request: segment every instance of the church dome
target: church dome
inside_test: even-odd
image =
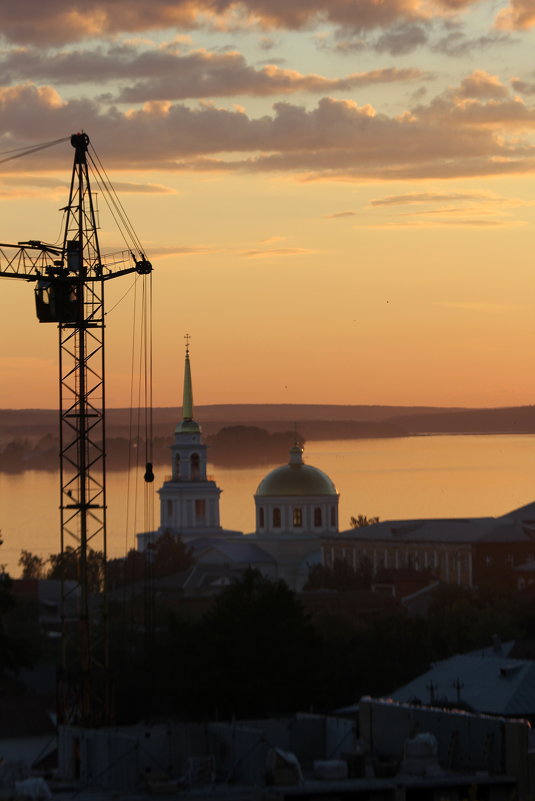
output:
[[[335,485],[325,473],[317,468],[303,463],[302,457],[303,449],[298,445],[294,445],[290,451],[290,460],[288,464],[272,470],[260,483],[257,489],[256,496],[266,497],[292,496],[300,497],[317,496],[337,496],[337,491]]]

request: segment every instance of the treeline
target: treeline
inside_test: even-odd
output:
[[[297,437],[298,441],[313,440],[389,437],[405,436],[407,432],[400,426],[387,423],[344,421],[306,421],[298,432],[288,430],[271,432],[261,427],[241,425],[227,426],[205,438],[209,449],[209,460],[212,464],[233,467],[247,467],[287,462],[289,449]],[[0,450],[0,473],[18,473],[28,470],[56,470],[59,463],[59,439],[55,435],[47,434],[39,438],[17,437],[7,442]],[[146,440],[139,436],[133,441],[123,436],[109,436],[107,440],[106,459],[107,469],[121,471],[137,465],[144,467],[147,453]],[[158,436],[153,439],[150,451],[154,465],[170,464],[170,446],[173,440],[171,436]]]
[[[265,464],[282,463],[287,462],[290,447],[296,440],[303,441],[302,435],[294,431],[281,431],[271,433],[259,427],[238,425],[223,428],[216,434],[207,437],[206,441],[209,448],[209,459],[212,464],[236,467],[245,467]]]
[[[139,617],[132,615],[132,604],[124,600],[110,603],[111,663],[116,680],[118,724],[132,723],[143,718],[162,716],[193,720],[248,718],[290,714],[305,710],[328,711],[357,701],[363,695],[385,696],[425,671],[433,661],[489,645],[496,632],[504,639],[535,638],[535,601],[495,588],[484,593],[448,585],[436,593],[428,615],[411,617],[400,607],[373,616],[360,614],[338,615],[328,606],[322,614],[307,615],[299,598],[281,581],[274,581],[250,570],[213,598],[204,614],[193,613],[187,603],[176,602],[171,609],[155,595],[154,627],[147,633],[141,608]],[[15,617],[8,589],[0,586],[0,667],[15,666],[37,622],[36,612],[29,610],[32,618]],[[176,572],[191,564],[191,554],[171,537],[164,537],[161,549],[154,551],[149,562],[155,572]],[[110,566],[115,573],[114,587],[146,579],[144,555],[131,552],[126,560],[112,560]],[[24,557],[30,575],[34,569],[57,570],[57,558],[42,564]],[[67,552],[63,566],[67,576],[76,577],[76,555]],[[102,560],[94,553],[94,579],[98,585]],[[35,662],[39,658],[34,646],[25,650],[34,653]],[[364,585],[369,577],[361,574],[359,581]],[[353,588],[347,587],[346,597],[352,598]]]
[[[98,593],[103,589],[105,578],[107,590],[111,591],[141,581],[163,578],[189,569],[194,563],[192,550],[183,543],[181,539],[165,532],[143,551],[131,549],[124,558],[107,559],[105,567],[103,553],[89,548],[87,555],[87,578],[89,592]],[[22,549],[18,562],[21,579],[34,579],[79,580],[79,551],[69,545],[63,553],[51,554],[45,559],[27,550]]]
[[[29,439],[23,438],[17,438],[8,442],[0,451],[0,472],[9,473],[18,473],[28,470],[57,470],[59,465],[59,437],[48,434],[33,442]],[[139,465],[144,468],[146,460],[146,444],[144,438],[139,438],[133,443],[125,437],[109,437],[107,441],[106,460],[107,469],[121,471]],[[164,464],[170,462],[170,454],[169,447],[172,441],[167,437],[158,437],[153,440],[152,447],[152,460],[154,464]]]
[[[149,652],[140,641],[134,659],[123,641],[133,642],[125,631],[114,632],[115,660],[121,679],[118,702],[122,722],[133,722],[143,716],[165,714],[196,720],[263,717],[290,714],[303,710],[328,711],[356,702],[363,695],[386,696],[427,670],[432,662],[491,644],[495,632],[505,638],[534,637],[534,602],[498,594],[482,597],[457,587],[444,587],[427,616],[410,617],[402,608],[374,616],[307,615],[298,597],[282,581],[272,581],[249,569],[241,579],[222,591],[202,616],[169,612],[158,619],[158,626]]]

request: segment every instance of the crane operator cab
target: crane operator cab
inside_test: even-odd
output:
[[[78,240],[67,242],[67,270],[62,266],[64,262],[55,262],[55,267],[48,267],[45,275],[38,279],[35,290],[36,312],[40,323],[78,323],[81,319],[81,313],[79,299],[79,284],[76,279],[80,264]]]

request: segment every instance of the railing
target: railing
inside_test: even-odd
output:
[[[171,474],[164,476],[164,482],[169,482],[178,480]],[[211,474],[207,474],[206,479],[208,481],[215,481],[215,477]]]

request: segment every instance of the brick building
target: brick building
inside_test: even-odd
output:
[[[356,569],[366,560],[371,566],[374,574],[383,569],[412,568],[429,571],[442,582],[467,586],[477,586],[491,573],[510,570],[525,584],[530,582],[525,566],[535,566],[535,502],[498,518],[391,520],[322,537],[322,558],[325,566],[331,566],[337,558],[348,562]]]

